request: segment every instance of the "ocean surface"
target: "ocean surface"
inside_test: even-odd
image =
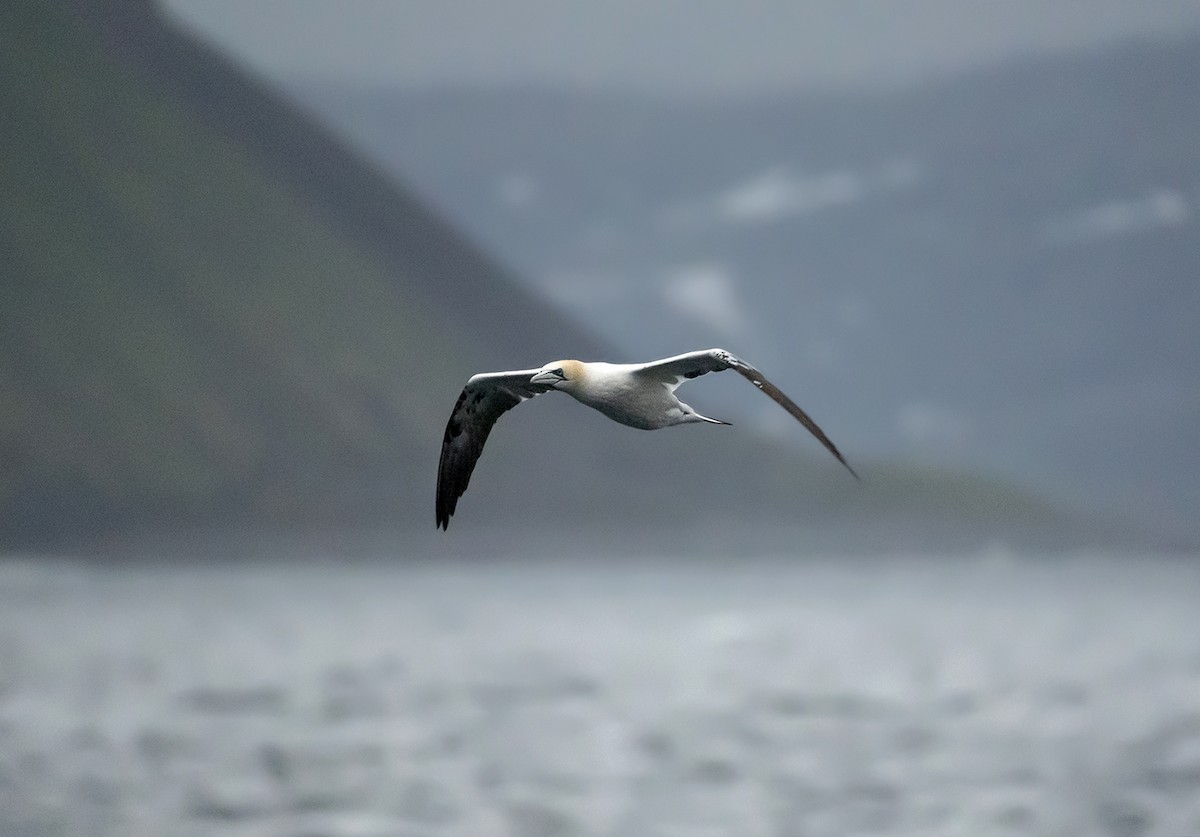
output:
[[[998,549],[968,555],[730,559],[726,562],[643,561],[267,561],[199,567],[89,567],[81,563],[13,558],[0,562],[0,835],[243,835],[247,837],[488,835],[719,835],[793,837],[816,835],[1200,835],[1200,556],[1017,556]]]

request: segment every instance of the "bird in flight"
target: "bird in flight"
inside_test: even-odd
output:
[[[436,495],[436,525],[445,530],[468,483],[494,423],[503,413],[534,396],[555,390],[562,391],[620,423],[646,431],[688,423],[730,424],[698,413],[680,400],[673,393],[684,382],[708,373],[732,369],[750,381],[806,427],[855,478],[859,478],[834,444],[803,410],[752,366],[724,349],[708,349],[638,364],[616,364],[570,360],[555,361],[537,369],[476,374],[470,378],[459,396],[446,427],[440,457]]]

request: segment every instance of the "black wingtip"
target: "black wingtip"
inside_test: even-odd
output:
[[[859,484],[862,484],[862,479],[856,471],[850,466],[846,460],[839,455],[837,458],[849,472]]]

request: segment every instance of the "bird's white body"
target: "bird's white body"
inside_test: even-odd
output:
[[[523,401],[550,390],[562,391],[619,423],[645,431],[689,423],[729,424],[700,414],[675,396],[675,390],[686,380],[712,372],[733,369],[782,406],[820,440],[833,455],[854,474],[838,450],[806,413],[753,367],[723,349],[709,349],[640,364],[617,364],[571,360],[558,361],[535,369],[472,375],[459,397],[446,428],[439,467],[437,494],[437,523],[445,529],[460,497],[464,492],[490,430],[500,415]]]
[[[724,423],[700,415],[673,394],[683,377],[669,379],[654,375],[645,364],[614,364],[603,362],[580,363],[582,369],[579,378],[562,382],[556,388],[572,396],[582,403],[597,410],[616,422],[642,430],[653,430],[680,424],[699,422]]]

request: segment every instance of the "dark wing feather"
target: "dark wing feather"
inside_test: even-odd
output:
[[[786,410],[817,438],[823,445],[856,479],[860,479],[834,444],[814,421],[802,409],[777,387],[765,378],[759,370],[732,354],[722,349],[711,349],[677,356],[645,364],[641,373],[654,376],[671,386],[707,373],[729,369],[735,370]]]
[[[488,373],[473,376],[460,394],[446,426],[440,456],[436,494],[436,523],[445,530],[460,498],[465,491],[492,427],[501,415],[521,402],[551,389],[550,385],[533,385],[528,381],[539,370],[525,370],[516,372]]]

